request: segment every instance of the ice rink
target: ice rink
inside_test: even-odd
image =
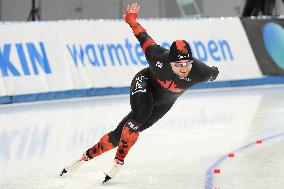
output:
[[[270,86],[216,89],[191,90],[179,99],[169,113],[155,125],[142,133],[127,157],[123,168],[117,177],[104,185],[100,184],[104,178],[103,170],[111,164],[115,154],[115,150],[106,153],[99,157],[88,162],[77,172],[62,177],[58,176],[62,168],[71,161],[80,157],[83,152],[97,142],[103,134],[115,128],[118,123],[130,110],[128,95],[123,95],[31,103],[0,105],[0,189],[39,189],[43,188],[90,189],[97,188],[116,189],[179,189],[279,189],[284,187],[284,85],[278,85]]]

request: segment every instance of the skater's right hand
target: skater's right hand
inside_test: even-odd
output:
[[[133,3],[129,5],[127,5],[124,17],[125,22],[131,25],[133,25],[138,22],[136,20],[138,14],[139,14],[140,5],[139,7],[138,3]]]

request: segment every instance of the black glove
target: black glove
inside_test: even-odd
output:
[[[219,73],[219,71],[217,67],[212,66],[211,69],[211,78],[208,80],[213,81],[217,78],[217,77]]]

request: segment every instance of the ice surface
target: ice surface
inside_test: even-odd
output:
[[[81,156],[82,152],[96,143],[103,134],[115,128],[117,124],[128,112],[130,108],[127,95],[88,98],[57,101],[4,105],[0,105],[0,188],[14,189],[47,188],[69,188],[73,189],[77,188],[140,189],[154,189],[187,188],[192,189],[221,187],[219,188],[266,189],[283,188],[284,181],[284,86],[273,86],[202,90],[193,90],[181,97],[169,113],[156,124],[147,130],[140,134],[138,141],[131,150],[121,171],[117,177],[104,185],[100,184],[104,178],[103,170],[111,164],[115,154],[115,149],[87,163],[77,172],[62,177],[58,176],[63,166]],[[211,172],[218,167],[222,172],[216,175]],[[226,157],[229,152],[235,152],[235,158]],[[263,140],[263,144],[256,144],[255,140]]]

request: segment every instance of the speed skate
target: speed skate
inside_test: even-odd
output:
[[[106,174],[104,181],[101,183],[105,183],[114,178],[118,173],[122,167],[124,163],[124,162],[117,159],[115,159],[113,163],[109,168],[104,171],[105,176]],[[69,165],[64,167],[62,171],[61,171],[59,175],[62,176],[67,173],[71,173],[79,169],[85,162],[90,160],[91,159],[87,157],[86,154],[83,154],[82,158],[73,162]]]
[[[59,175],[62,176],[67,173],[70,173],[75,171],[79,169],[85,162],[89,160],[89,159],[86,155],[85,153],[84,153],[81,159],[77,160],[73,162],[69,165],[63,168],[63,169],[60,173]]]
[[[106,175],[104,180],[103,183],[109,182],[108,181],[116,176],[121,169],[124,163],[124,162],[117,159],[115,159],[111,167],[108,169],[104,171],[105,175]]]

